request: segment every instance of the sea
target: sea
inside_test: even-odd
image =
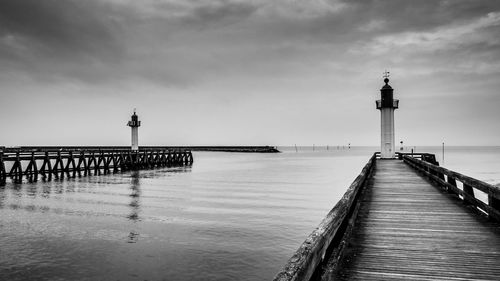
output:
[[[377,148],[373,147],[316,146],[312,147],[277,147],[283,152],[274,154],[207,152],[194,152],[194,162],[191,167],[154,169],[69,179],[17,184],[9,182],[0,189],[0,280],[271,280],[344,193]],[[436,147],[403,147],[404,152],[414,151],[434,153],[442,166],[495,185],[500,185],[500,147]]]

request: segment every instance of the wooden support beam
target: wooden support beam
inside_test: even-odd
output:
[[[5,165],[3,159],[3,151],[0,151],[0,185],[4,185],[6,182],[7,174],[5,169]]]
[[[73,154],[70,150],[69,154],[65,168],[65,170],[67,177],[70,177],[75,178],[76,176],[77,170],[78,170],[76,166],[74,156],[73,158]]]
[[[11,179],[16,183],[21,183],[22,181],[22,177],[23,173],[22,166],[20,159],[19,152],[16,152],[16,156],[15,161],[9,173]]]
[[[84,173],[84,176],[88,175],[87,174],[88,169],[87,168],[87,163],[85,153],[83,150],[82,152],[80,152],[77,166],[76,167],[79,178],[80,177],[82,176],[81,172],[83,169]],[[83,168],[82,166],[83,163]]]
[[[44,180],[47,179],[50,181],[52,178],[52,167],[49,156],[49,152],[45,152],[44,162],[43,163],[41,168],[39,172]]]
[[[113,168],[113,173],[117,173],[118,171],[118,155],[113,152],[110,157],[109,159],[108,166],[112,166]]]
[[[172,152],[170,151],[168,151],[167,154],[166,166],[169,167],[173,166],[172,165]]]
[[[37,164],[35,158],[35,153],[33,152],[29,163],[25,171],[26,177],[29,181],[34,181],[35,183],[38,179],[38,173]]]
[[[55,175],[56,179],[60,178],[63,179],[65,171],[64,170],[64,165],[62,160],[61,153],[62,152],[58,151],[56,161],[53,167],[53,174]]]
[[[90,162],[89,163],[89,168],[91,172],[93,169],[93,173],[94,175],[98,175],[100,174],[99,165],[97,159],[95,155],[95,152],[92,152],[89,159],[92,161]],[[90,165],[91,162],[94,165]],[[90,176],[90,173],[89,174]]]

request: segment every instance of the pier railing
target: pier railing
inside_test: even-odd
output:
[[[307,238],[279,273],[274,278],[275,281],[284,281],[311,280],[320,277],[324,274],[324,268],[331,270],[336,267],[340,259],[348,237],[352,230],[359,206],[359,199],[362,191],[375,166],[378,153],[375,153],[364,167],[361,172],[347,190],[341,199],[327,215],[319,225]]]
[[[193,157],[191,151],[187,150],[178,150],[150,149],[138,151],[133,151],[129,148],[123,149],[119,147],[64,147],[57,149],[53,147],[27,148],[5,148],[0,151],[0,184],[5,184],[7,179],[11,178],[13,182],[20,183],[24,178],[29,181],[37,181],[40,177],[44,180],[58,179],[68,177],[107,174],[111,172],[145,169],[157,167],[168,167],[190,165],[193,161]]]
[[[421,160],[439,166],[439,162],[436,159],[435,154],[427,153],[403,153],[397,152],[396,154],[398,158],[398,159],[403,160],[404,155],[405,156],[409,156],[413,158]]]
[[[415,158],[410,155],[401,155],[403,160],[412,167],[426,175],[428,177],[447,192],[455,196],[461,200],[466,204],[478,209],[489,216],[492,219],[500,221],[500,188],[462,174]],[[484,192],[487,196],[487,202],[484,202],[475,197],[477,192]]]

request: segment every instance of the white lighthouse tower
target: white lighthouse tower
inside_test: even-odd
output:
[[[384,159],[395,158],[395,141],[394,118],[394,111],[398,108],[399,100],[393,99],[393,88],[388,84],[389,80],[389,72],[386,71],[384,74],[384,79],[385,84],[381,90],[381,100],[376,100],[376,108],[381,111],[381,158]]]
[[[127,125],[131,127],[131,149],[134,151],[138,151],[139,147],[138,146],[138,128],[141,124],[141,121],[138,120],[138,116],[137,116],[134,108],[134,112],[132,116],[131,115],[131,120],[129,121]]]

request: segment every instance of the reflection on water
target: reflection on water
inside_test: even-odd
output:
[[[134,171],[131,175],[130,193],[129,195],[131,199],[131,200],[129,204],[131,211],[129,215],[127,216],[130,220],[135,221],[139,220],[140,204],[140,196],[141,192],[140,187],[140,176],[139,171]]]
[[[130,214],[126,217],[134,222],[139,221],[140,205],[140,196],[141,192],[140,187],[140,176],[139,171],[135,171],[131,173],[130,195],[129,193],[130,200],[131,200],[129,204],[130,208]],[[138,230],[134,228],[134,229],[130,231],[128,243],[136,243],[139,238],[139,234]]]
[[[17,184],[9,183],[0,190],[0,279],[9,280],[270,280],[341,196],[371,155],[374,149],[355,149],[324,152],[287,152],[278,154],[196,153],[193,167],[167,168],[33,183]]]
[[[149,260],[142,260],[142,254],[158,259],[166,253],[149,247],[150,243],[157,243],[161,246],[163,240],[167,238],[164,226],[153,223],[158,215],[166,214],[161,202],[166,197],[162,179],[166,180],[174,175],[184,175],[180,178],[189,178],[190,168],[178,168],[136,171],[111,175],[19,184],[9,183],[0,189],[0,244],[2,248],[0,259],[0,280],[44,280],[115,279],[124,280],[155,276],[160,277],[162,273],[149,274]],[[139,250],[125,245],[138,244],[141,240],[146,243]],[[148,206],[143,218],[143,199]],[[151,237],[161,237],[160,242],[155,242]],[[144,182],[148,187],[144,195],[143,186]],[[123,265],[132,270],[122,271]],[[157,269],[162,267],[156,263]],[[136,269],[143,274],[138,275]]]

